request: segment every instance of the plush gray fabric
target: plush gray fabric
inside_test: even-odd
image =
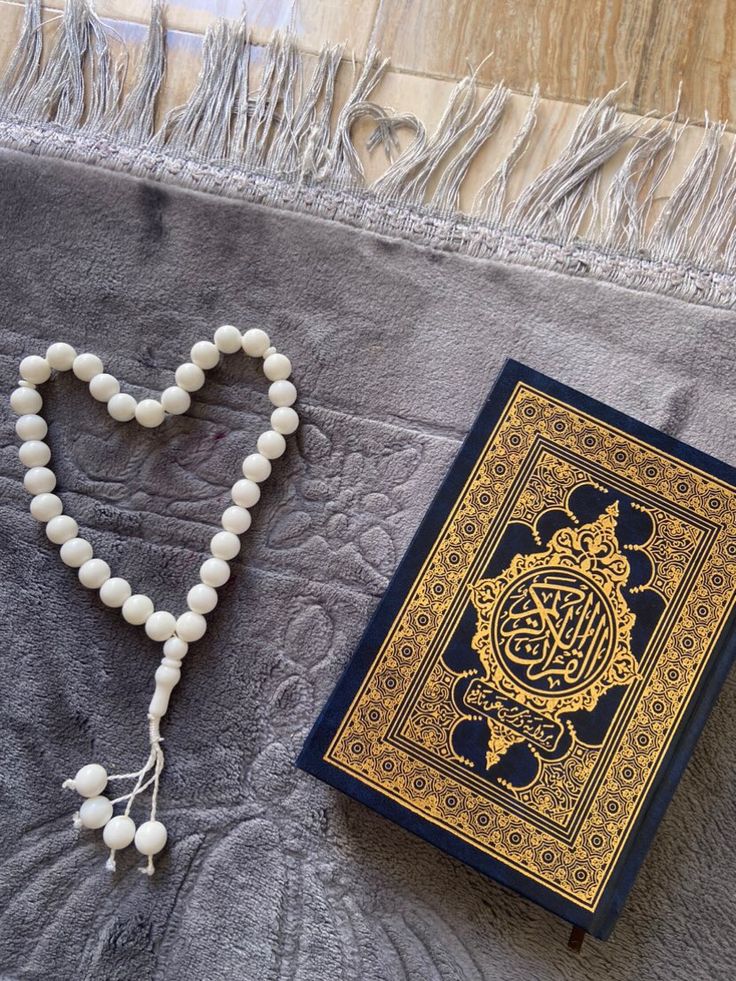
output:
[[[146,754],[145,714],[161,649],[80,586],[28,513],[12,420],[3,401],[2,488],[2,776],[0,968],[6,978],[188,979],[442,979],[712,979],[733,977],[736,865],[733,798],[736,763],[736,689],[727,683],[610,942],[587,941],[580,957],[567,952],[565,924],[295,769],[291,763],[506,356],[512,356],[736,464],[733,314],[551,273],[444,255],[317,220],[155,186],[81,167],[5,153],[0,156],[2,390],[11,390],[19,358],[61,338],[98,353],[133,393],[162,389],[191,346],[223,322],[265,327],[294,361],[304,425],[269,486],[205,639],[190,651],[163,730],[167,755],[160,810],[172,840],[152,881],[138,874],[136,854],[123,853],[115,877],[105,871],[101,834],[71,828],[76,799],[59,785],[87,760],[132,770]],[[265,383],[248,360],[228,358],[195,399],[191,414],[152,432],[113,423],[72,376],[49,389],[50,438],[63,499],[101,555],[165,608],[180,610],[237,473],[266,417]]]

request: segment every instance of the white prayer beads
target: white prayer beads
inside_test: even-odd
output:
[[[220,352],[226,354],[236,353],[241,348],[242,342],[242,338],[239,330],[235,326],[229,325],[223,325],[216,330],[214,334],[214,342]]]
[[[234,482],[231,492],[231,496],[235,504],[243,508],[249,508],[255,505],[259,501],[261,494],[260,488],[256,482],[247,478]]]
[[[20,416],[16,423],[16,434],[23,440],[41,440],[45,439],[48,429],[47,425],[44,419],[36,414],[25,414]]]
[[[107,403],[111,398],[119,393],[120,389],[120,385],[117,379],[110,374],[103,372],[92,377],[89,383],[90,393],[96,400]]]
[[[273,353],[265,358],[263,368],[265,376],[271,381],[286,380],[291,373],[292,368],[290,360],[282,354],[278,353]]]
[[[176,622],[176,635],[182,640],[189,644],[201,639],[206,631],[206,622],[204,616],[196,612],[188,611],[179,616]]]
[[[17,413],[34,415],[40,411],[43,403],[41,395],[35,388],[25,387],[18,387],[11,395],[10,400],[12,409]]]
[[[155,611],[145,620],[145,630],[150,639],[157,641],[164,642],[173,636],[176,628],[176,620],[172,614],[167,611]]]
[[[143,625],[154,612],[154,605],[151,599],[145,594],[133,594],[123,603],[122,610],[123,618],[129,623],[135,625]]]
[[[118,815],[111,818],[105,826],[103,833],[103,840],[107,847],[113,850],[121,850],[129,845],[133,842],[136,831],[135,825],[132,819],[126,815]]]
[[[164,421],[165,415],[165,410],[161,402],[154,399],[145,399],[138,403],[135,409],[135,416],[138,422],[143,426],[147,428],[154,428],[160,425]]]
[[[268,430],[259,436],[257,442],[258,452],[269,460],[277,459],[285,453],[286,445],[283,435],[273,430]]]
[[[189,393],[179,386],[171,386],[162,392],[161,403],[166,413],[176,415],[185,413],[190,408],[191,400]]]
[[[220,352],[214,343],[207,341],[200,341],[193,346],[190,353],[191,362],[203,370],[208,370],[214,368],[219,362],[220,356]]]
[[[205,561],[200,568],[200,578],[204,584],[217,588],[223,586],[228,580],[230,576],[230,569],[227,562],[218,558],[212,558]]]
[[[273,405],[277,407],[290,407],[295,402],[297,395],[297,391],[293,383],[287,380],[280,380],[272,383],[269,389],[269,397]]]
[[[111,819],[113,812],[113,808],[112,804],[108,798],[101,796],[88,798],[80,807],[79,816],[82,825],[87,828],[94,829],[102,828]]]
[[[201,583],[192,587],[187,594],[187,603],[191,611],[203,615],[212,611],[218,603],[218,596],[216,590],[212,587]]]
[[[255,327],[242,334],[234,325],[223,325],[215,331],[213,341],[200,341],[191,346],[190,359],[175,371],[175,381],[158,398],[137,399],[121,390],[120,382],[105,369],[100,358],[88,352],[78,354],[72,346],[60,341],[49,346],[44,357],[33,354],[22,359],[19,370],[21,380],[9,399],[17,415],[16,432],[23,442],[19,450],[20,462],[25,466],[24,485],[32,496],[30,508],[33,517],[46,525],[47,539],[60,547],[62,562],[77,570],[81,585],[98,591],[103,605],[120,609],[126,622],[142,626],[150,639],[163,644],[163,657],[155,675],[156,686],[148,709],[150,753],[145,765],[134,773],[109,776],[100,764],[88,764],[63,785],[85,798],[74,821],[79,827],[104,828],[103,839],[111,850],[107,868],[115,869],[115,852],[134,843],[138,851],[149,858],[145,872],[153,873],[152,857],[166,845],[167,829],[156,818],[158,783],[164,760],[159,729],[190,644],[204,637],[207,627],[206,617],[218,604],[217,590],[230,579],[230,561],[240,552],[240,536],[249,530],[252,521],[250,509],[260,501],[262,484],[272,473],[272,463],[286,451],[285,437],[297,431],[300,419],[292,407],[298,393],[290,378],[292,362],[275,348],[266,332]],[[168,417],[188,412],[192,395],[204,385],[205,372],[218,366],[221,356],[241,351],[262,361],[263,374],[271,383],[267,392],[272,406],[270,425],[257,439],[257,451],[245,457],[242,466],[243,478],[235,481],[231,491],[232,503],[223,509],[221,528],[210,541],[211,556],[200,565],[200,581],[187,592],[187,610],[177,617],[165,610],[155,610],[152,598],[134,592],[126,579],[112,576],[108,563],[93,556],[92,544],[80,535],[76,520],[63,513],[63,502],[54,492],[57,477],[48,465],[52,456],[45,440],[49,428],[40,414],[44,401],[35,386],[45,383],[54,371],[70,371],[89,386],[91,397],[105,404],[110,417],[119,422],[137,421],[144,428],[156,428]],[[137,828],[129,813],[133,801],[152,783],[153,791],[150,819]],[[134,790],[113,801],[101,795],[109,780],[135,779]],[[113,817],[113,804],[126,800],[125,812]]]
[[[33,495],[36,495],[53,491],[56,485],[56,477],[52,470],[43,466],[34,466],[27,470],[24,476],[24,485],[27,491]]]
[[[164,656],[170,660],[181,661],[186,655],[188,651],[188,643],[175,636],[165,642],[164,647]]]
[[[254,453],[246,457],[242,466],[242,470],[245,477],[258,483],[262,482],[270,476],[271,470],[271,465],[269,460],[260,453]]]
[[[57,495],[49,493],[43,493],[33,497],[30,506],[30,510],[33,517],[40,522],[48,522],[55,517],[61,515],[63,508],[62,502]]]
[[[76,356],[72,365],[72,370],[75,376],[82,381],[86,382],[90,382],[94,376],[103,373],[103,365],[101,360],[96,355],[89,353],[84,353]]]
[[[49,364],[45,358],[37,355],[31,355],[22,360],[19,367],[19,373],[22,379],[33,384],[40,384],[48,380],[50,376],[51,368]]]
[[[69,344],[62,342],[57,342],[49,346],[46,352],[46,359],[52,369],[63,371],[71,370],[77,354],[76,350]]]
[[[277,432],[283,435],[289,435],[295,432],[299,424],[299,419],[297,414],[290,406],[280,406],[275,408],[271,415],[271,427]]]
[[[165,827],[160,821],[147,821],[140,826],[135,834],[135,847],[142,855],[151,856],[160,852],[166,844],[167,838],[167,832]]]
[[[87,764],[78,770],[72,782],[73,788],[82,796],[86,798],[96,797],[102,793],[106,786],[108,781],[108,776],[105,768],[98,764]]]
[[[98,558],[90,558],[82,564],[79,569],[78,576],[79,580],[86,588],[93,589],[99,589],[106,581],[110,579],[111,573],[109,565],[104,561]]]
[[[226,531],[220,531],[211,538],[210,549],[213,556],[220,559],[227,560],[233,559],[239,552],[241,547],[239,537],[232,532]]]
[[[127,393],[119,393],[112,396],[107,404],[107,408],[110,415],[114,420],[124,422],[130,421],[135,417],[137,405],[136,399]]]
[[[46,534],[49,540],[55,544],[62,545],[69,540],[77,537],[79,529],[76,521],[69,516],[61,514],[50,519],[46,526]]]
[[[30,440],[23,443],[19,450],[19,456],[21,461],[25,466],[30,467],[44,466],[50,461],[50,450],[47,444],[41,440]]]
[[[190,362],[188,362],[181,365],[175,372],[175,378],[177,385],[187,392],[199,390],[203,386],[205,379],[205,375],[201,368]]]
[[[60,552],[60,557],[65,564],[73,568],[79,568],[92,558],[93,552],[91,544],[85,538],[77,537],[66,541],[61,547]]]
[[[121,608],[126,600],[131,596],[132,590],[129,584],[125,579],[118,577],[113,577],[104,582],[100,589],[100,597],[102,601],[106,606],[114,608]]]
[[[270,340],[268,334],[263,330],[256,328],[252,328],[245,332],[242,339],[242,347],[244,352],[248,355],[254,357],[263,357],[270,346]]]
[[[240,535],[244,533],[249,529],[252,520],[249,511],[245,508],[237,505],[233,505],[224,511],[222,517],[222,525],[224,530]]]

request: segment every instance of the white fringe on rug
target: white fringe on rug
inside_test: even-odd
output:
[[[28,0],[18,44],[0,82],[0,146],[95,165],[171,184],[305,212],[447,250],[604,279],[630,288],[649,290],[722,307],[736,306],[736,143],[725,144],[723,124],[706,121],[701,144],[656,220],[651,220],[652,207],[683,131],[673,115],[660,120],[625,118],[617,111],[614,92],[588,105],[560,156],[524,188],[515,201],[509,199],[509,178],[535,135],[538,91],[504,161],[486,178],[469,214],[458,211],[461,186],[478,151],[493,138],[506,111],[511,90],[498,83],[478,105],[478,87],[473,74],[457,83],[436,129],[431,135],[413,114],[400,115],[369,100],[389,64],[371,50],[341,107],[335,105],[337,73],[351,70],[338,46],[324,46],[310,74],[293,35],[276,32],[266,47],[259,87],[250,91],[250,41],[245,21],[216,23],[205,35],[200,77],[186,104],[169,112],[157,130],[155,124],[156,101],[166,67],[163,4],[155,0],[148,37],[129,94],[122,96],[127,57],[113,58],[107,31],[88,0],[69,0],[42,68],[41,0]],[[384,175],[368,184],[351,133],[361,117],[376,124],[367,148],[384,148],[389,162]],[[601,203],[601,169],[617,154],[629,149]],[[398,130],[413,133],[407,148],[398,153]]]

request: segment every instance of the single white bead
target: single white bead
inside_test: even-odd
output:
[[[216,591],[213,587],[201,583],[192,587],[187,594],[187,604],[190,610],[196,613],[203,614],[211,612],[217,604],[218,598]]]
[[[25,387],[18,387],[11,393],[10,402],[13,411],[20,415],[25,414],[37,414],[41,409],[43,404],[43,400],[40,393],[33,388]]]
[[[104,372],[93,376],[89,383],[89,389],[92,396],[97,400],[103,402],[107,402],[114,396],[120,392],[120,385],[117,379],[112,375]]]
[[[291,381],[283,379],[273,382],[269,387],[268,394],[270,400],[275,407],[288,407],[294,404],[297,397],[297,389]]]
[[[106,787],[108,780],[108,775],[106,769],[99,764],[91,763],[80,768],[73,779],[74,788],[82,797],[91,798],[99,796]]]
[[[242,343],[242,336],[239,330],[235,326],[229,325],[224,325],[216,329],[214,336],[214,342],[218,350],[226,354],[234,353],[241,349]]]
[[[133,819],[126,815],[122,814],[111,818],[105,826],[103,832],[103,840],[106,846],[111,849],[116,851],[121,850],[127,847],[131,844],[135,837],[136,829]]]
[[[50,345],[46,352],[46,359],[52,368],[61,371],[66,371],[71,369],[76,356],[76,351],[70,344],[62,342],[57,342]]]
[[[243,335],[242,340],[242,347],[244,352],[248,355],[254,357],[261,357],[270,345],[270,340],[268,334],[263,330],[256,328],[248,329]]]
[[[145,428],[155,428],[163,422],[165,417],[164,409],[161,403],[157,400],[148,398],[143,400],[137,404],[135,411],[135,415],[138,422]]]
[[[154,605],[151,599],[145,594],[133,594],[125,600],[122,606],[122,616],[129,624],[138,625],[144,624],[154,611]]]
[[[167,832],[165,826],[159,821],[154,820],[152,821],[147,821],[140,825],[135,833],[135,847],[142,854],[146,856],[150,856],[158,854],[165,846],[167,839]]]
[[[42,417],[36,414],[24,414],[18,418],[15,428],[17,434],[20,439],[25,440],[37,439],[42,440],[46,437],[48,429],[46,422]]]
[[[40,440],[31,440],[23,443],[19,449],[19,457],[22,463],[27,467],[43,466],[49,462],[51,454],[50,449],[44,441]]]
[[[51,367],[46,359],[38,355],[31,355],[22,359],[20,363],[19,370],[21,378],[34,384],[41,384],[49,379],[51,371]]]
[[[221,521],[223,529],[228,532],[231,532],[237,535],[241,535],[247,531],[251,525],[251,516],[248,510],[240,506],[234,505],[227,508],[223,513]]]
[[[221,587],[227,582],[230,577],[230,568],[227,562],[221,559],[215,558],[210,558],[205,561],[200,568],[200,578],[204,584],[217,588]]]
[[[271,346],[264,352],[262,356],[264,360],[269,357],[273,354],[277,353],[277,349],[275,346]]]
[[[187,643],[191,643],[200,639],[204,634],[206,630],[206,622],[204,618],[201,614],[190,611],[186,611],[177,618],[176,625],[176,633],[179,638]]]
[[[65,564],[73,568],[79,568],[86,562],[92,558],[93,550],[91,543],[85,539],[80,537],[75,537],[63,543],[60,550],[60,557]]]
[[[263,368],[265,376],[271,381],[284,380],[288,378],[292,370],[292,366],[289,358],[282,354],[278,353],[270,354],[264,361]]]
[[[44,493],[33,497],[30,503],[30,512],[35,519],[42,522],[46,522],[63,513],[63,506],[60,499],[57,495],[50,493]]]
[[[199,341],[192,346],[190,353],[191,362],[204,370],[212,369],[219,363],[220,353],[216,345],[209,341]]]
[[[210,544],[211,553],[216,558],[227,560],[234,558],[239,553],[241,546],[241,542],[237,535],[227,531],[222,531],[215,534],[212,538]]]
[[[203,386],[205,379],[205,375],[201,368],[190,362],[184,363],[178,367],[175,373],[175,379],[178,386],[188,392],[196,391]]]
[[[285,437],[280,433],[273,430],[263,432],[258,438],[257,443],[258,451],[265,457],[270,460],[276,459],[284,454],[286,447]]]
[[[32,467],[24,474],[24,485],[27,491],[34,495],[53,491],[56,484],[56,478],[54,473],[51,469],[41,466],[36,467]]]
[[[107,408],[108,412],[113,419],[117,421],[124,422],[130,421],[136,416],[137,401],[133,396],[127,393],[119,393],[112,396],[107,404]]]
[[[94,376],[103,372],[103,364],[99,357],[90,353],[83,353],[76,356],[72,365],[72,369],[75,376],[82,381],[89,382]]]
[[[256,482],[247,478],[234,482],[231,492],[231,496],[236,505],[245,508],[249,508],[255,505],[260,498],[261,494],[260,488]]]
[[[145,631],[149,638],[155,641],[164,642],[173,636],[176,626],[176,619],[169,611],[156,611],[149,616],[145,623]]]
[[[79,529],[76,521],[68,515],[61,514],[50,519],[46,526],[46,534],[48,538],[52,543],[60,545],[73,538],[77,537]]]
[[[104,826],[111,819],[113,812],[113,806],[110,800],[103,796],[87,798],[81,806],[79,812],[79,817],[83,826],[89,829],[98,829]]]
[[[299,416],[293,408],[285,406],[274,408],[270,418],[272,429],[281,434],[285,435],[289,435],[295,432],[299,425]]]
[[[175,636],[168,639],[164,644],[163,649],[165,657],[175,661],[181,661],[186,655],[188,651],[188,644],[179,637]]]
[[[111,577],[111,571],[107,562],[98,558],[91,558],[84,562],[79,569],[78,576],[80,583],[87,588],[92,589],[98,589]]]
[[[164,658],[157,669],[154,676],[156,684],[155,690],[148,708],[148,718],[162,719],[167,713],[171,695],[174,687],[178,684],[181,677],[181,671],[180,662]]]
[[[183,414],[190,408],[191,402],[191,398],[187,391],[179,386],[170,386],[164,390],[161,396],[161,404],[166,412],[173,415]]]
[[[242,470],[245,477],[255,482],[259,483],[267,479],[271,472],[271,463],[266,457],[259,453],[254,453],[246,457],[242,466]]]
[[[131,595],[132,591],[130,584],[124,578],[118,577],[113,577],[104,582],[100,589],[100,600],[107,606],[113,608],[118,608],[123,606],[123,605]]]

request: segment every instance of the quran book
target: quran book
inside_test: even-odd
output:
[[[450,854],[599,938],[609,934],[734,656],[732,629],[736,575],[736,470],[514,361],[508,362],[438,492],[351,660],[304,745],[297,764]]]

